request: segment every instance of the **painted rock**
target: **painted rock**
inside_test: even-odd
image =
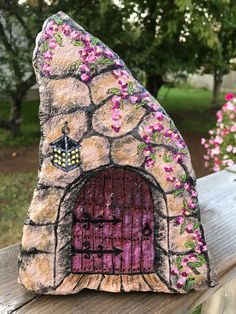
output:
[[[91,35],[61,11],[46,21],[41,32],[37,37],[33,61],[40,92],[40,113],[41,135],[38,184],[35,189],[24,227],[21,251],[19,258],[19,281],[28,289],[38,293],[55,294],[69,294],[76,293],[85,288],[112,292],[129,291],[151,291],[172,293],[176,292],[183,293],[193,289],[203,289],[214,284],[214,276],[200,218],[199,207],[195,185],[196,181],[190,158],[189,152],[183,139],[168,115],[160,105],[150,94],[132,75],[118,55],[97,38]]]

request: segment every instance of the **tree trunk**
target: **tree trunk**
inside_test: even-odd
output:
[[[215,70],[214,73],[213,91],[212,99],[211,103],[211,107],[215,109],[218,109],[222,104],[220,102],[220,93],[222,85],[223,79],[223,74],[219,70]]]
[[[21,120],[22,106],[22,100],[16,99],[14,99],[12,103],[10,118],[9,124],[10,126],[10,131],[13,137],[17,137],[21,135],[21,124],[22,118]]]
[[[156,74],[147,74],[147,78],[146,87],[149,92],[156,98],[160,89],[164,83],[164,81],[162,77],[162,75]]]

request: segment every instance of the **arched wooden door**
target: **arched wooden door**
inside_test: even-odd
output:
[[[79,193],[77,203],[73,211],[72,246],[72,272],[77,273],[133,274],[154,272],[154,218],[153,201],[149,184],[144,178],[135,172],[125,169],[114,168],[101,171],[86,184],[84,186]]]

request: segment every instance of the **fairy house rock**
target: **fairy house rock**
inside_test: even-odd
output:
[[[151,291],[171,293],[175,292],[184,293],[192,289],[201,289],[213,285],[213,275],[200,218],[199,208],[195,186],[196,181],[189,154],[186,144],[167,113],[145,88],[134,78],[119,56],[98,39],[88,33],[64,13],[60,12],[47,20],[37,38],[33,61],[40,92],[40,107],[39,112],[41,131],[38,180],[24,226],[21,250],[19,257],[19,281],[28,289],[38,293],[57,294],[69,294],[76,293],[84,288],[114,292],[127,291]]]

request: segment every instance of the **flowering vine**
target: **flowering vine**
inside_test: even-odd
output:
[[[216,113],[217,119],[216,128],[209,131],[210,137],[209,141],[202,137],[201,142],[204,146],[206,150],[206,154],[204,156],[205,163],[205,167],[209,167],[213,169],[213,171],[218,171],[228,166],[232,166],[236,161],[236,97],[231,93],[227,94],[225,99],[226,101],[221,110]]]
[[[184,243],[187,253],[182,256],[176,256],[175,265],[172,269],[171,273],[176,282],[177,288],[182,288],[189,291],[196,281],[196,275],[200,274],[199,268],[206,263],[204,254],[207,250],[200,228],[200,223],[195,223],[190,218],[197,213],[199,209],[197,202],[197,193],[190,178],[185,174],[178,178],[173,175],[174,171],[172,163],[182,164],[186,155],[188,154],[187,146],[176,129],[172,121],[168,119],[154,98],[146,91],[137,91],[123,62],[109,49],[99,40],[84,31],[75,29],[55,15],[45,28],[43,35],[42,52],[42,74],[46,76],[52,75],[53,71],[51,64],[55,49],[59,46],[63,46],[61,31],[68,38],[74,46],[78,47],[79,58],[74,64],[74,69],[79,75],[81,79],[85,84],[89,84],[93,76],[98,72],[98,68],[102,66],[112,66],[112,73],[117,83],[117,87],[111,88],[106,92],[111,95],[112,109],[112,123],[111,127],[115,133],[119,133],[121,128],[122,116],[122,111],[127,101],[132,104],[137,108],[147,106],[151,109],[153,120],[156,122],[150,124],[146,123],[143,128],[142,139],[142,143],[137,147],[138,151],[144,155],[145,159],[145,164],[147,168],[154,167],[158,157],[155,151],[155,146],[160,136],[164,137],[173,149],[167,152],[162,156],[164,164],[163,168],[167,181],[173,184],[173,197],[183,196],[183,204],[182,213],[176,218],[175,223],[180,226],[180,235],[184,233],[191,236],[191,240]],[[219,124],[223,121],[222,115],[231,110],[231,121],[235,116],[235,106],[232,101],[218,113]],[[168,128],[163,124],[167,121],[169,121]]]

